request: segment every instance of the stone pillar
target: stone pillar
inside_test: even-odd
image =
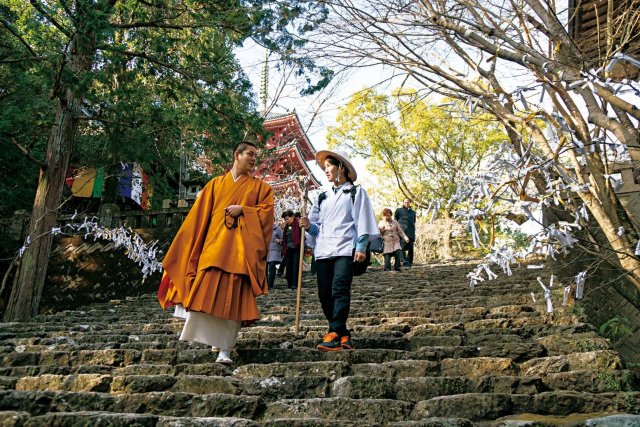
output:
[[[29,215],[28,211],[24,210],[18,210],[14,212],[13,219],[10,226],[9,234],[10,238],[19,241],[24,240],[29,220]]]
[[[120,213],[120,209],[117,204],[104,203],[100,205],[99,214],[99,222],[100,226],[105,227],[113,227],[114,217],[118,217]]]

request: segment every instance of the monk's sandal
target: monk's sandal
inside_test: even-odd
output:
[[[225,350],[220,350],[220,351],[216,360],[216,363],[219,363],[225,365],[231,365],[233,362],[231,358],[230,357],[230,352]]]

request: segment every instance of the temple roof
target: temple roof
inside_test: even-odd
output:
[[[268,140],[266,144],[268,148],[274,148],[278,149],[288,145],[293,142],[297,144],[303,157],[307,162],[315,159],[316,150],[313,146],[302,126],[297,113],[294,111],[285,113],[269,113],[265,118],[263,126],[265,130],[274,132],[274,135]]]
[[[321,183],[315,176],[304,158],[299,146],[296,144],[289,144],[282,150],[277,150],[269,161],[262,163],[258,166],[258,172],[266,182],[273,186],[277,186],[280,182],[286,182],[292,179],[296,181],[296,176],[301,173],[310,178],[309,189],[313,189],[321,187]],[[282,177],[277,174],[277,170],[287,164],[289,166]]]
[[[302,191],[298,177],[303,176],[308,177],[308,190],[320,188],[321,183],[314,175],[307,162],[315,160],[316,151],[303,129],[297,113],[293,111],[284,113],[271,113],[266,116],[263,126],[265,130],[274,133],[267,141],[266,146],[270,151],[269,157],[258,166],[257,173],[276,190],[290,187],[295,183],[296,188]]]

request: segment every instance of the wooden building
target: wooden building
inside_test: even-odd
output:
[[[569,34],[583,54],[589,68],[599,68],[607,65],[616,53],[622,53],[640,60],[640,0],[569,0]],[[627,62],[619,61],[607,77],[611,77],[615,79],[629,78],[638,79],[638,68]]]

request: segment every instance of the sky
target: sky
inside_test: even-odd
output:
[[[316,150],[327,149],[326,135],[328,127],[336,125],[336,117],[340,108],[346,104],[353,93],[367,87],[375,87],[381,92],[387,92],[399,86],[403,78],[393,78],[393,72],[380,66],[356,70],[347,75],[330,92],[330,96],[324,93],[319,96],[303,96],[299,94],[301,87],[292,81],[280,89],[282,81],[282,72],[276,69],[275,65],[270,60],[269,79],[269,98],[271,102],[278,93],[276,105],[271,110],[276,113],[295,110],[307,132],[308,137]],[[261,109],[262,101],[259,96],[265,61],[265,50],[250,40],[235,53],[245,73],[252,83]],[[372,188],[380,178],[372,175],[366,170],[367,160],[362,158],[354,157],[352,161],[359,175],[357,183],[362,184],[365,189]],[[318,180],[325,186],[330,185],[323,172],[314,160],[307,163]],[[374,197],[372,200],[376,213],[386,206],[393,209],[401,204],[401,200],[394,202],[385,202]],[[527,234],[535,234],[539,229],[540,225],[528,220],[520,229]]]
[[[330,90],[319,95],[303,96],[299,94],[301,87],[291,79],[282,91],[283,72],[277,70],[274,63],[270,60],[269,81],[269,97],[271,102],[278,93],[276,104],[271,111],[278,113],[295,110],[301,121],[314,148],[319,151],[327,148],[326,136],[328,127],[336,125],[336,117],[340,107],[346,104],[352,94],[366,87],[374,86],[389,78],[391,72],[380,67],[372,67],[351,72]],[[262,108],[262,101],[259,96],[265,60],[265,49],[248,40],[243,47],[236,51],[236,55],[247,76],[253,84],[254,90]],[[359,182],[367,185],[373,182],[374,178],[366,170],[366,159],[355,157],[351,159],[359,175]],[[323,172],[314,162],[308,162],[315,175],[324,185],[329,185]],[[393,80],[380,89],[384,90],[392,88]]]

